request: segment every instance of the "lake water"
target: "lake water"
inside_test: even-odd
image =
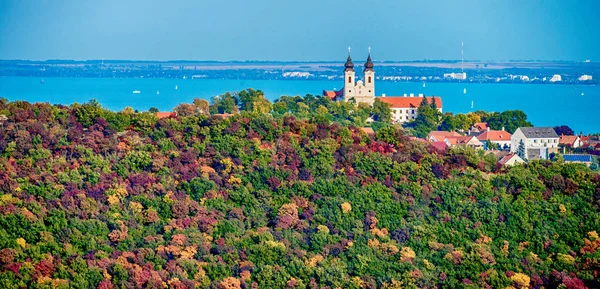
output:
[[[181,102],[191,103],[194,98],[208,99],[228,91],[233,92],[248,88],[261,89],[269,100],[274,100],[282,95],[300,95],[311,94],[320,95],[323,89],[329,90],[342,87],[341,81],[277,80],[225,80],[191,79],[87,78],[46,78],[43,85],[40,78],[32,77],[0,77],[0,97],[5,97],[10,100],[26,100],[30,102],[44,102],[66,104],[85,102],[93,98],[97,99],[103,106],[112,110],[120,110],[127,106],[140,110],[146,110],[153,107],[163,110],[170,110]],[[376,88],[377,95],[400,96],[409,93],[442,96],[444,112],[463,113],[476,110],[499,111],[519,109],[524,111],[535,126],[545,126],[568,125],[577,132],[592,133],[600,132],[600,87],[580,85],[527,84],[427,83],[425,87],[420,83],[378,82]],[[133,90],[139,90],[140,94],[134,94]],[[466,87],[467,93],[462,93]]]

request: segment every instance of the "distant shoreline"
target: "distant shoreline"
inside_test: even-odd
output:
[[[18,76],[47,78],[54,77],[144,78],[163,78],[180,79],[191,78],[216,79],[273,80],[295,79],[306,80],[341,80],[342,62],[321,62],[231,61],[227,62],[178,60],[164,61],[114,60],[88,60],[84,61],[62,60],[31,61],[25,60],[0,60],[0,76]],[[379,81],[411,82],[496,83],[576,84],[585,85],[599,85],[600,73],[600,63],[594,62],[552,61],[511,61],[501,62],[497,61],[481,62],[468,61],[464,63],[455,60],[441,61],[400,61],[374,62],[378,69],[376,76]],[[466,79],[444,76],[465,71]],[[579,80],[582,75],[592,75],[592,80]],[[549,80],[558,74],[562,80],[553,82]],[[359,66],[360,60],[355,60]]]

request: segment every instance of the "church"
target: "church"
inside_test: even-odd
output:
[[[375,76],[374,65],[371,58],[370,47],[369,53],[363,69],[363,79],[357,81],[355,67],[351,57],[349,48],[347,61],[344,65],[344,85],[342,89],[337,91],[323,91],[323,96],[328,97],[334,101],[349,101],[353,99],[357,103],[366,103],[372,106],[376,98],[383,102],[388,103],[392,111],[392,119],[394,122],[401,123],[415,119],[417,115],[417,110],[424,97],[429,101],[434,100],[439,111],[442,112],[442,105],[441,98],[437,96],[424,96],[422,93],[417,96],[404,94],[404,96],[387,96],[383,94],[377,98],[375,91]]]

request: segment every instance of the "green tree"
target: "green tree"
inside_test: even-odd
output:
[[[520,140],[518,147],[516,152],[518,156],[525,160],[525,145],[523,141],[524,140]]]
[[[527,119],[527,115],[523,111],[519,110],[511,110],[500,113],[495,112],[482,116],[482,121],[487,122],[490,128],[494,130],[500,130],[503,128],[510,133],[514,133],[518,127],[529,127],[533,126]]]
[[[97,118],[104,117],[106,112],[99,103],[96,99],[93,99],[88,102],[81,105],[76,103],[71,106],[74,111],[74,114],[78,122],[82,124],[84,127],[88,127],[94,124]]]
[[[486,140],[486,149],[489,150],[496,150],[500,149],[500,148],[499,144],[491,142],[488,138],[488,140]]]
[[[230,113],[230,114],[239,112],[238,101],[236,97],[229,92],[226,92],[225,94],[213,97],[212,101],[212,105],[210,107],[210,114],[217,114]]]
[[[382,102],[379,98],[375,98],[375,100],[373,104],[372,113],[373,118],[375,121],[386,122],[391,122],[391,109],[388,103]]]
[[[434,109],[430,106],[424,97],[423,100],[417,112],[417,117],[412,121],[406,124],[406,127],[412,128],[416,136],[423,138],[427,136],[431,131],[438,129],[438,128],[442,122],[443,117],[442,113],[438,109]]]

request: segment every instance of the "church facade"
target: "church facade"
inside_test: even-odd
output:
[[[323,91],[324,95],[329,97],[335,101],[348,101],[353,99],[358,103],[362,102],[371,105],[373,104],[375,97],[375,77],[374,66],[371,58],[370,53],[364,66],[363,73],[363,79],[357,81],[356,72],[349,52],[346,63],[344,65],[344,85],[342,89],[338,91]]]
[[[442,105],[441,98],[437,96],[425,96],[422,94],[415,96],[412,94],[409,96],[385,96],[385,94],[379,97],[376,96],[375,89],[375,76],[374,65],[371,58],[370,51],[363,69],[363,78],[357,81],[355,66],[350,55],[350,50],[347,59],[344,65],[344,85],[342,89],[335,91],[323,91],[323,96],[328,97],[334,101],[349,101],[353,100],[357,103],[366,103],[372,106],[376,98],[383,102],[388,103],[392,111],[392,118],[394,122],[401,123],[416,119],[418,108],[424,97],[426,97],[429,102],[434,101],[439,111],[442,112]]]

